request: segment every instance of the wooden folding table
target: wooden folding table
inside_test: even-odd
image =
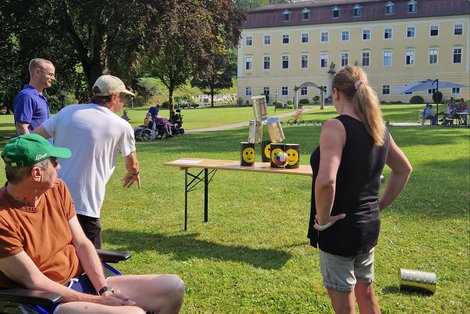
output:
[[[194,190],[199,183],[204,182],[204,222],[208,222],[208,191],[209,184],[217,170],[223,170],[242,171],[266,173],[277,174],[283,174],[307,176],[312,176],[312,170],[310,166],[304,165],[300,165],[299,168],[290,169],[284,168],[275,168],[271,167],[269,162],[262,163],[257,161],[253,166],[241,166],[240,161],[192,158],[184,158],[172,161],[166,162],[163,165],[178,167],[185,172],[185,201],[184,216],[184,230],[187,230],[188,195],[188,193]],[[189,172],[191,168],[198,169],[193,173]]]

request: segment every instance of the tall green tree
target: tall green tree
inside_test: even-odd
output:
[[[213,71],[198,77],[194,77],[191,81],[191,86],[195,86],[199,88],[211,97],[211,107],[214,107],[214,95],[222,89],[233,87],[233,77],[236,76],[237,65],[236,60],[237,57],[235,49],[227,49],[225,53],[221,52],[220,54],[214,56],[211,67],[212,67]]]
[[[185,83],[192,77],[200,77],[204,75],[212,75],[217,71],[213,60],[228,45],[237,45],[244,16],[239,10],[235,8],[231,0],[205,0],[175,1],[167,0],[165,4],[165,11],[155,15],[161,16],[161,22],[154,31],[156,36],[155,57],[150,56],[147,69],[148,74],[159,78],[169,90],[169,96],[170,110],[173,109],[173,96],[175,89]]]
[[[67,0],[48,0],[44,1],[32,0],[3,0],[0,4],[0,10],[3,16],[8,18],[7,27],[8,33],[16,39],[18,48],[17,60],[27,69],[27,63],[31,58],[40,57],[50,59],[56,66],[58,77],[57,88],[73,89],[79,99],[87,98],[95,80],[102,74],[114,74],[126,79],[133,79],[139,62],[139,57],[146,48],[145,44],[150,40],[147,36],[146,27],[152,19],[149,15],[151,11],[147,10],[148,5],[160,6],[160,1],[154,1],[150,4],[146,0],[127,1],[124,6],[122,1],[112,0],[103,1],[99,0],[83,0],[79,1]]]
[[[23,70],[14,72],[18,76],[10,79],[15,82],[26,82],[28,78],[27,67],[28,61],[35,57],[47,58],[55,64],[58,75],[57,84],[48,90],[48,93],[57,93],[63,89],[75,93],[75,97],[81,100],[87,99],[94,81],[102,74],[111,74],[119,76],[128,82],[136,84],[138,71],[149,62],[144,63],[145,60],[152,60],[153,70],[172,91],[195,71],[200,71],[207,68],[208,61],[220,43],[211,40],[216,36],[220,36],[226,40],[237,42],[243,17],[230,0],[135,0],[123,2],[116,0],[1,0],[0,5],[0,13],[6,32],[1,39],[9,37],[17,50],[11,55],[0,49],[0,63],[5,55],[3,64],[12,64],[7,60],[16,60]],[[0,68],[0,76],[4,75],[9,67]]]

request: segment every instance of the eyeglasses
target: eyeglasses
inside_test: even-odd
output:
[[[55,73],[48,72],[45,70],[41,68],[36,68],[38,69],[42,72],[46,74],[48,76],[53,78],[57,78],[56,77]]]
[[[58,159],[54,157],[50,157],[52,158],[49,158],[51,165],[52,163],[53,168],[57,168],[57,167],[59,163],[57,160]]]

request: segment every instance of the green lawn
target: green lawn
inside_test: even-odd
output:
[[[121,181],[125,171],[120,159],[115,172],[108,185],[106,199],[102,212],[105,248],[127,250],[133,253],[132,259],[118,266],[124,273],[176,273],[186,282],[186,293],[182,313],[328,313],[332,312],[328,296],[321,283],[317,251],[309,246],[306,236],[310,203],[311,179],[307,177],[222,171],[216,173],[209,187],[209,223],[203,223],[203,189],[189,193],[189,213],[188,232],[183,232],[184,186],[184,172],[172,167],[162,166],[163,162],[184,157],[230,159],[239,159],[239,142],[247,139],[247,127],[233,130],[184,135],[165,140],[137,144],[143,183],[142,189],[123,189]],[[414,171],[407,187],[398,200],[382,213],[382,232],[376,252],[376,293],[383,313],[466,313],[470,307],[469,222],[469,128],[425,127],[407,127],[389,126],[390,131],[413,165]],[[252,108],[184,109],[184,128],[192,129],[253,119]],[[398,291],[399,268],[414,269],[437,273],[437,292],[432,296]],[[320,126],[284,127],[287,142],[301,144],[301,164],[308,164],[310,154],[318,144]],[[421,106],[402,106],[388,105],[383,107],[385,118],[391,122],[416,122]],[[330,106],[322,111],[316,108],[304,115],[304,119],[321,121],[335,114]],[[10,116],[0,116],[0,133],[5,136],[13,133]],[[138,125],[147,110],[130,110],[132,122]],[[257,161],[260,161],[260,147],[256,146]],[[383,175],[389,176],[388,167]]]
[[[184,121],[184,128],[188,130],[195,129],[205,128],[234,123],[254,119],[254,116],[252,107],[237,107],[231,108],[215,107],[213,108],[187,109],[182,109],[182,113]],[[418,117],[424,106],[425,105],[382,105],[385,120],[387,120],[391,123],[396,122],[410,122],[417,123]],[[305,120],[320,122],[332,117],[336,114],[334,107],[330,105],[321,110],[318,105],[308,105],[304,108],[313,110],[304,113],[303,118]],[[148,107],[143,108],[126,108],[131,119],[130,122],[134,127],[142,124],[147,111]],[[293,109],[285,109],[274,111],[274,106],[269,106],[268,109],[270,116],[281,113],[289,112],[293,112]],[[163,117],[168,118],[170,114],[168,110],[163,109],[159,112]]]

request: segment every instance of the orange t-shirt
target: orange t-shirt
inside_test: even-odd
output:
[[[43,194],[36,208],[20,205],[12,196],[8,194],[4,186],[0,191],[0,258],[12,256],[24,251],[32,260],[43,274],[54,281],[63,284],[83,272],[79,260],[72,242],[72,235],[68,221],[76,215],[74,204],[63,180],[57,179],[55,186]],[[21,285],[11,280],[0,271],[0,288],[12,288],[21,287]]]

